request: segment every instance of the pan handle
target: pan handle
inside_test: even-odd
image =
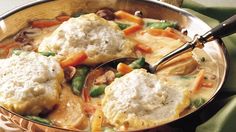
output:
[[[208,42],[218,38],[222,38],[226,36],[230,35],[234,33],[236,33],[236,14],[234,15],[223,22],[221,23],[217,26],[209,31],[203,35],[201,37],[202,40],[206,42]]]

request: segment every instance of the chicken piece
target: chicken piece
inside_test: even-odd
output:
[[[52,121],[55,125],[65,128],[76,129],[84,129],[87,127],[88,119],[85,115],[83,111],[81,99],[80,97],[73,94],[70,88],[71,87],[65,86],[62,91],[60,98],[60,101],[57,107],[49,114],[48,119]]]
[[[178,75],[186,75],[191,73],[197,68],[198,64],[196,60],[192,57],[192,53],[189,52],[189,53],[184,54],[172,60],[163,66],[158,73],[159,74]]]
[[[97,84],[110,84],[115,78],[115,73],[112,71],[110,70],[106,72],[101,76],[96,79],[94,83]]]

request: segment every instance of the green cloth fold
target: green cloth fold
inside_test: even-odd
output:
[[[217,99],[214,100],[212,105],[207,109],[203,109],[199,115],[202,116],[199,118],[202,118],[205,122],[196,127],[196,132],[235,132],[236,130],[236,34],[233,34],[233,35],[226,37],[222,39],[225,44],[229,54],[230,62],[230,68],[228,76],[226,81]],[[235,3],[231,6],[233,7],[224,7],[219,5],[211,6],[206,5],[203,3],[201,4],[192,0],[185,0],[183,4],[183,8],[201,19],[212,27],[216,26],[216,25],[233,15],[236,14],[236,0]],[[218,108],[219,106],[218,111],[214,110],[217,106]],[[223,0],[222,0],[222,2],[228,2]],[[213,0],[211,1],[214,2]],[[211,116],[208,115],[213,115]]]
[[[231,16],[233,16],[236,12],[236,1],[233,2],[228,0],[221,0],[223,4],[228,2],[228,5],[232,5],[231,7],[227,6],[228,7],[221,5],[215,5],[213,6],[207,5],[203,2],[204,3],[195,2],[198,0],[184,0],[183,5],[184,8],[187,8],[192,9],[204,15],[206,15],[210,17],[218,20],[222,22],[223,21]],[[214,0],[207,0],[205,1],[210,1],[214,2]]]
[[[236,130],[236,95],[235,95],[231,97],[223,100],[224,105],[223,106],[216,114],[207,121],[199,126],[197,127],[196,132],[235,132]],[[219,101],[218,103],[222,102],[223,101]],[[204,112],[207,114],[207,111]]]

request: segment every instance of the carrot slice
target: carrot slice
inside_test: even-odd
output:
[[[168,27],[164,30],[170,32],[175,33],[174,29],[169,27]]]
[[[68,56],[66,59],[61,61],[60,63],[62,68],[64,68],[68,66],[75,66],[82,63],[83,62],[88,58],[87,54],[83,51],[82,52]]]
[[[115,14],[117,18],[121,19],[125,19],[125,20],[133,22],[138,24],[141,25],[144,23],[142,18],[135,16],[127,12],[120,10],[114,13]]]
[[[185,35],[183,34],[177,30],[173,28],[169,27],[168,26],[165,30],[172,33],[176,34],[181,41],[185,43],[187,42]]]
[[[18,43],[14,41],[10,41],[12,42],[4,43],[0,43],[0,48],[4,48],[8,49],[14,47],[19,46],[19,43]]]
[[[57,16],[56,19],[61,22],[62,22],[66,21],[70,19],[70,16],[66,15],[62,15],[64,16]]]
[[[83,88],[82,91],[82,98],[84,102],[89,102],[90,100],[90,98],[88,88]]]
[[[148,29],[146,32],[151,35],[156,36],[161,36],[164,30],[162,29]]]
[[[131,26],[123,30],[123,31],[126,36],[134,33],[142,29],[142,26],[140,25],[133,25],[135,26]]]
[[[14,42],[12,43],[11,43],[5,46],[4,48],[5,50],[9,50],[13,48],[19,47],[20,46],[19,43],[15,42]]]
[[[199,73],[198,73],[196,78],[194,82],[192,91],[195,92],[197,92],[201,87],[204,80],[204,74],[205,72],[202,68],[202,71],[201,69]]]
[[[15,48],[20,47],[19,43],[18,43],[14,41],[11,42],[2,44],[0,44],[0,49],[2,50],[0,54],[0,58],[3,57],[7,57],[7,56],[11,50]]]
[[[209,88],[213,88],[213,83],[209,82],[204,82],[200,85],[203,87]]]
[[[37,28],[45,28],[55,26],[61,24],[61,22],[57,20],[36,20],[31,22],[31,26]]]
[[[84,112],[90,115],[91,115],[96,111],[96,107],[90,103],[85,103],[84,102],[83,107]]]
[[[135,45],[135,48],[140,51],[146,53],[152,53],[152,48],[144,44],[141,44],[139,43]]]
[[[132,68],[128,65],[123,63],[119,63],[117,66],[117,71],[122,74],[124,74],[128,73],[132,71]]]
[[[160,36],[167,37],[175,39],[181,39],[179,35],[178,37],[178,35],[174,33],[169,30],[157,29],[148,29],[147,32],[148,33],[151,35],[156,36]]]

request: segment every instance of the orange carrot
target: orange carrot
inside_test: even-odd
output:
[[[88,58],[87,54],[83,51],[82,52],[68,56],[66,59],[61,61],[60,63],[62,68],[64,68],[68,66],[75,66],[82,63],[83,62]]]
[[[82,98],[84,102],[89,102],[90,101],[90,97],[89,93],[88,88],[83,88],[82,91]]]
[[[141,31],[140,34],[143,35],[147,32],[144,31]]]
[[[36,20],[31,22],[31,26],[37,28],[45,28],[55,26],[61,24],[61,22],[57,20]]]
[[[12,43],[0,43],[0,48],[3,48]]]
[[[63,16],[57,16],[56,19],[61,22],[62,22],[66,21],[70,19],[70,16],[66,15],[61,15]]]
[[[203,87],[209,88],[213,88],[213,83],[209,82],[204,82],[200,85]]]
[[[0,48],[2,51],[0,55],[0,59],[2,57],[6,57],[9,53],[9,52],[15,48],[19,47],[20,46],[19,43],[18,43],[14,41],[11,42],[3,44],[0,44]]]
[[[116,17],[120,19],[124,19],[128,21],[136,23],[140,25],[142,25],[144,22],[142,18],[135,16],[127,12],[120,10],[116,12],[115,13]]]
[[[14,47],[20,44],[16,43],[18,42],[12,41],[10,42],[1,44],[0,42],[0,48],[5,48],[10,49],[8,48]]]
[[[142,26],[140,25],[133,25],[135,26],[131,26],[123,30],[123,31],[126,36],[134,33],[142,29]]]
[[[198,73],[193,85],[193,89],[192,90],[193,92],[197,92],[201,87],[204,80],[204,75],[205,71],[203,69],[198,72],[200,73]]]
[[[96,111],[96,107],[93,105],[89,103],[83,103],[83,106],[84,112],[90,115],[94,113]]]
[[[186,38],[183,36],[186,36],[177,30],[173,28],[169,27],[168,26],[165,30],[172,33],[176,34],[181,41],[185,43],[187,42]]]
[[[162,36],[171,38],[176,39],[181,39],[178,35],[174,33],[169,30],[157,29],[148,29],[147,32],[148,33],[151,35],[156,36]]]
[[[9,50],[13,48],[19,47],[20,46],[19,43],[15,42],[14,42],[12,43],[11,43],[5,46],[4,48],[5,50]]]
[[[151,35],[156,36],[161,36],[164,30],[162,29],[148,29],[146,32]]]
[[[170,32],[175,33],[174,29],[169,27],[168,26],[165,30]]]
[[[152,48],[144,44],[141,44],[139,43],[135,45],[135,48],[140,51],[146,53],[152,53]]]
[[[128,65],[123,63],[119,63],[117,66],[117,71],[122,74],[124,74],[128,73],[132,71],[132,68]]]

